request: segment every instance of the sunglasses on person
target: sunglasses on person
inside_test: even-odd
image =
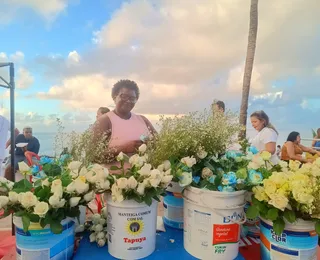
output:
[[[130,101],[131,103],[135,103],[137,102],[137,98],[135,97],[124,94],[120,94],[119,97],[120,97],[122,101]]]

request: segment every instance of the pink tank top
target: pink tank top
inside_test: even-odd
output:
[[[107,113],[107,115],[111,121],[112,129],[109,147],[115,147],[127,144],[128,142],[133,141],[140,140],[141,135],[149,136],[150,132],[144,120],[141,116],[131,113],[131,118],[127,120],[121,118],[112,111]],[[114,162],[107,165],[105,165],[109,168],[114,165],[117,166],[121,165],[118,162]],[[131,166],[126,162],[125,168],[129,168]],[[114,174],[118,172],[110,171]]]

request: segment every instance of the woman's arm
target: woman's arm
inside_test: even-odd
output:
[[[151,134],[153,135],[157,134],[157,132],[150,121],[144,116],[141,115],[142,118],[146,124]]]
[[[300,144],[301,145],[299,145],[301,149],[305,152],[311,153],[312,154],[316,154],[320,156],[320,152],[314,149],[307,147],[304,146]]]
[[[270,143],[266,143],[265,146],[265,151],[270,152],[272,155],[275,154],[276,150],[276,143],[274,142],[268,142]]]
[[[297,160],[301,162],[308,162],[308,160],[304,159],[300,156],[295,154],[295,151],[293,142],[288,141],[285,145],[286,145],[288,155],[291,161],[292,160]]]

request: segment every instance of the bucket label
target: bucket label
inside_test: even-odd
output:
[[[108,249],[110,254],[116,258],[125,259],[137,259],[145,257],[152,252],[155,246],[156,224],[156,205],[154,202],[151,207],[147,206],[134,208],[134,207],[126,208],[116,207],[110,204],[107,209],[108,211]]]
[[[213,227],[213,240],[212,244],[214,245],[230,243],[238,243],[239,240],[239,236],[240,228],[239,224],[230,224],[226,225],[220,224],[214,224]]]
[[[260,222],[261,234],[260,232],[261,246],[261,255],[263,260],[276,259],[304,260],[306,259],[311,260],[316,260],[317,256],[318,236],[311,229],[310,232],[304,231],[295,231],[285,230],[281,235],[277,235],[274,231],[271,225],[268,224],[261,220]]]

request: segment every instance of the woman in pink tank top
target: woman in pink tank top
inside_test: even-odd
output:
[[[93,128],[95,135],[103,133],[107,133],[110,135],[109,148],[114,149],[116,155],[122,152],[129,156],[135,153],[142,143],[141,138],[142,135],[147,136],[155,134],[156,131],[150,122],[146,117],[132,113],[131,111],[139,98],[139,89],[137,85],[134,81],[126,80],[121,80],[115,84],[112,90],[112,97],[116,105],[114,110],[103,115],[98,118]],[[113,165],[119,165],[116,161],[107,165],[108,168]],[[128,163],[125,167],[129,167]],[[117,173],[113,171],[112,173]]]

